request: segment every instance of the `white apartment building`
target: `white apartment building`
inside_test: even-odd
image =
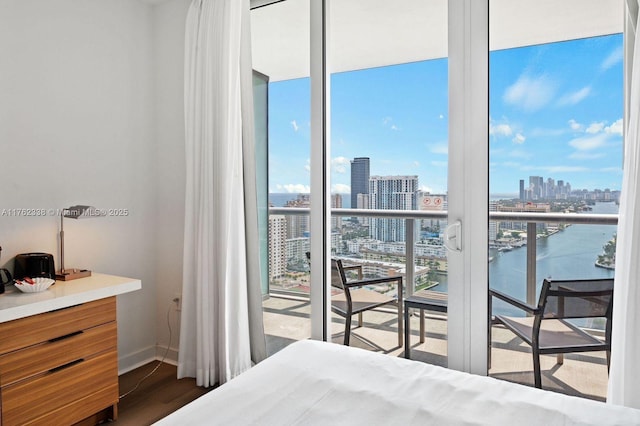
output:
[[[363,249],[376,252],[400,255],[405,255],[406,251],[405,242],[384,242],[369,238],[358,238],[346,242],[348,253],[358,254]],[[442,258],[446,257],[446,250],[442,243],[429,240],[430,241],[419,242],[415,243],[414,247],[416,256],[437,257]]]
[[[269,215],[269,281],[281,277],[286,273],[287,259],[287,248],[286,244],[287,222],[285,215]]]
[[[306,253],[310,251],[310,237],[301,237],[297,238],[286,239],[286,261],[297,261],[306,258]]]
[[[371,176],[369,180],[369,205],[371,209],[402,210],[416,210],[416,193],[418,189],[418,175],[410,176]],[[397,241],[405,241],[405,219],[398,219],[372,218],[370,224],[370,236],[378,240],[390,242]]]

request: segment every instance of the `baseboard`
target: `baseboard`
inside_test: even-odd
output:
[[[118,362],[119,368],[119,375],[121,375],[147,364],[152,362],[161,360],[166,363],[177,366],[178,362],[178,350],[175,348],[170,348],[167,352],[167,347],[157,346],[153,347],[151,346],[137,352],[119,358]]]
[[[119,375],[123,374],[156,360],[156,349],[153,345],[148,347],[134,353],[119,357],[118,362],[118,370]]]
[[[166,363],[172,365],[177,366],[178,362],[178,350],[175,348],[169,348],[167,351],[167,347],[157,346],[156,349],[156,360],[161,360]]]

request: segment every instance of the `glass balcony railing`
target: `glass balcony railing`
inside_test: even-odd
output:
[[[440,235],[432,230],[443,230],[446,225],[447,211],[404,211],[404,210],[332,209],[332,253],[347,263],[350,261],[364,265],[364,276],[402,275],[406,284],[406,296],[421,288],[431,288],[436,291],[446,291],[446,254]],[[492,262],[509,251],[524,248],[524,253],[510,259],[498,259],[502,269],[506,269],[505,263],[512,263],[509,268],[519,271],[521,276],[507,275],[506,279],[497,267],[490,268],[489,284],[518,297],[534,305],[541,282],[540,272],[544,278],[550,277],[544,268],[539,272],[537,266],[540,261],[538,246],[543,244],[542,259],[546,259],[545,267],[556,259],[551,269],[573,270],[575,265],[574,255],[585,257],[581,249],[590,242],[591,250],[601,250],[608,239],[615,234],[618,214],[605,213],[513,213],[513,212],[489,212],[489,223],[506,223],[523,231],[517,233],[519,238],[509,237],[488,241],[490,255],[488,261]],[[270,208],[270,291],[309,293],[309,267],[304,254],[309,251],[308,208]],[[403,221],[404,241],[381,242],[369,238],[369,232],[362,232],[370,226],[372,220]],[[545,248],[558,232],[558,238],[571,239],[553,253]],[[599,278],[614,275],[612,270],[590,269],[599,273],[593,276],[553,276],[556,278]],[[595,226],[591,232],[561,234],[574,224]],[[589,262],[589,256],[593,255],[593,261],[588,266],[595,266],[599,253],[586,253],[586,259],[579,260]],[[543,240],[543,243],[527,244],[527,242]],[[504,280],[517,281],[505,283]]]

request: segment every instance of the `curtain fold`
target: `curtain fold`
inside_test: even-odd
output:
[[[185,141],[186,164],[185,227],[183,262],[183,282],[178,377],[195,377],[198,385],[205,387],[230,380],[264,358],[266,354],[260,298],[257,204],[253,131],[253,109],[249,17],[249,0],[193,0],[187,15],[185,42]]]
[[[613,317],[611,363],[607,399],[609,403],[631,407],[640,408],[640,369],[637,364],[640,359],[640,286],[638,282],[640,275],[640,110],[640,40],[638,36],[638,0],[626,0],[625,42],[626,46],[625,53],[625,115],[627,119],[625,125],[623,176],[617,236],[615,282]]]

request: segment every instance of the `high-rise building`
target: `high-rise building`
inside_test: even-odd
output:
[[[531,192],[532,197],[530,198],[533,200],[537,200],[543,197],[543,177],[537,176],[529,176],[529,185]]]
[[[357,203],[355,207],[355,208],[360,209],[368,209],[370,208],[369,201],[369,195],[368,193],[366,194],[358,194],[357,197]],[[366,217],[359,217],[358,220],[361,225],[365,226],[369,226],[370,222],[370,218]]]
[[[310,251],[310,237],[300,237],[298,238],[286,239],[286,255],[287,263],[290,262],[294,263],[302,261],[302,262],[306,261],[306,253]]]
[[[546,184],[546,190],[544,195],[546,199],[551,199],[555,198],[555,195],[557,191],[557,188],[555,182],[553,178],[548,178]]]
[[[356,207],[354,208],[361,209],[368,209],[370,208],[369,201],[369,195],[368,193],[366,194],[358,194]]]
[[[417,205],[416,200],[416,193],[418,189],[418,176],[415,175],[411,176],[371,176],[369,180],[369,203],[371,209],[412,210],[416,210]],[[405,219],[392,219],[372,218],[370,226],[370,236],[381,241],[405,241]]]
[[[522,178],[519,182],[519,199],[522,201],[526,200],[525,199],[525,192],[524,181]]]
[[[351,200],[350,208],[356,208],[358,194],[369,194],[370,160],[368,157],[356,157],[351,162],[351,193],[350,202]]]
[[[342,194],[331,194],[331,208],[342,208]],[[332,215],[331,220],[331,224],[332,230],[339,230],[341,227],[342,219],[340,216],[336,216]]]
[[[287,221],[285,215],[269,215],[269,281],[282,276],[286,273],[287,260],[286,243]]]
[[[287,239],[305,237],[309,234],[309,215],[287,215],[286,236]],[[309,194],[299,194],[295,200],[291,200],[286,203],[284,207],[301,208],[310,208],[310,198]]]
[[[499,223],[495,221],[489,221],[489,241],[496,241],[499,229]],[[489,211],[494,212],[498,210],[498,203],[495,201],[490,201],[489,206]],[[523,190],[524,182],[523,180],[520,180],[521,186],[521,195]]]

